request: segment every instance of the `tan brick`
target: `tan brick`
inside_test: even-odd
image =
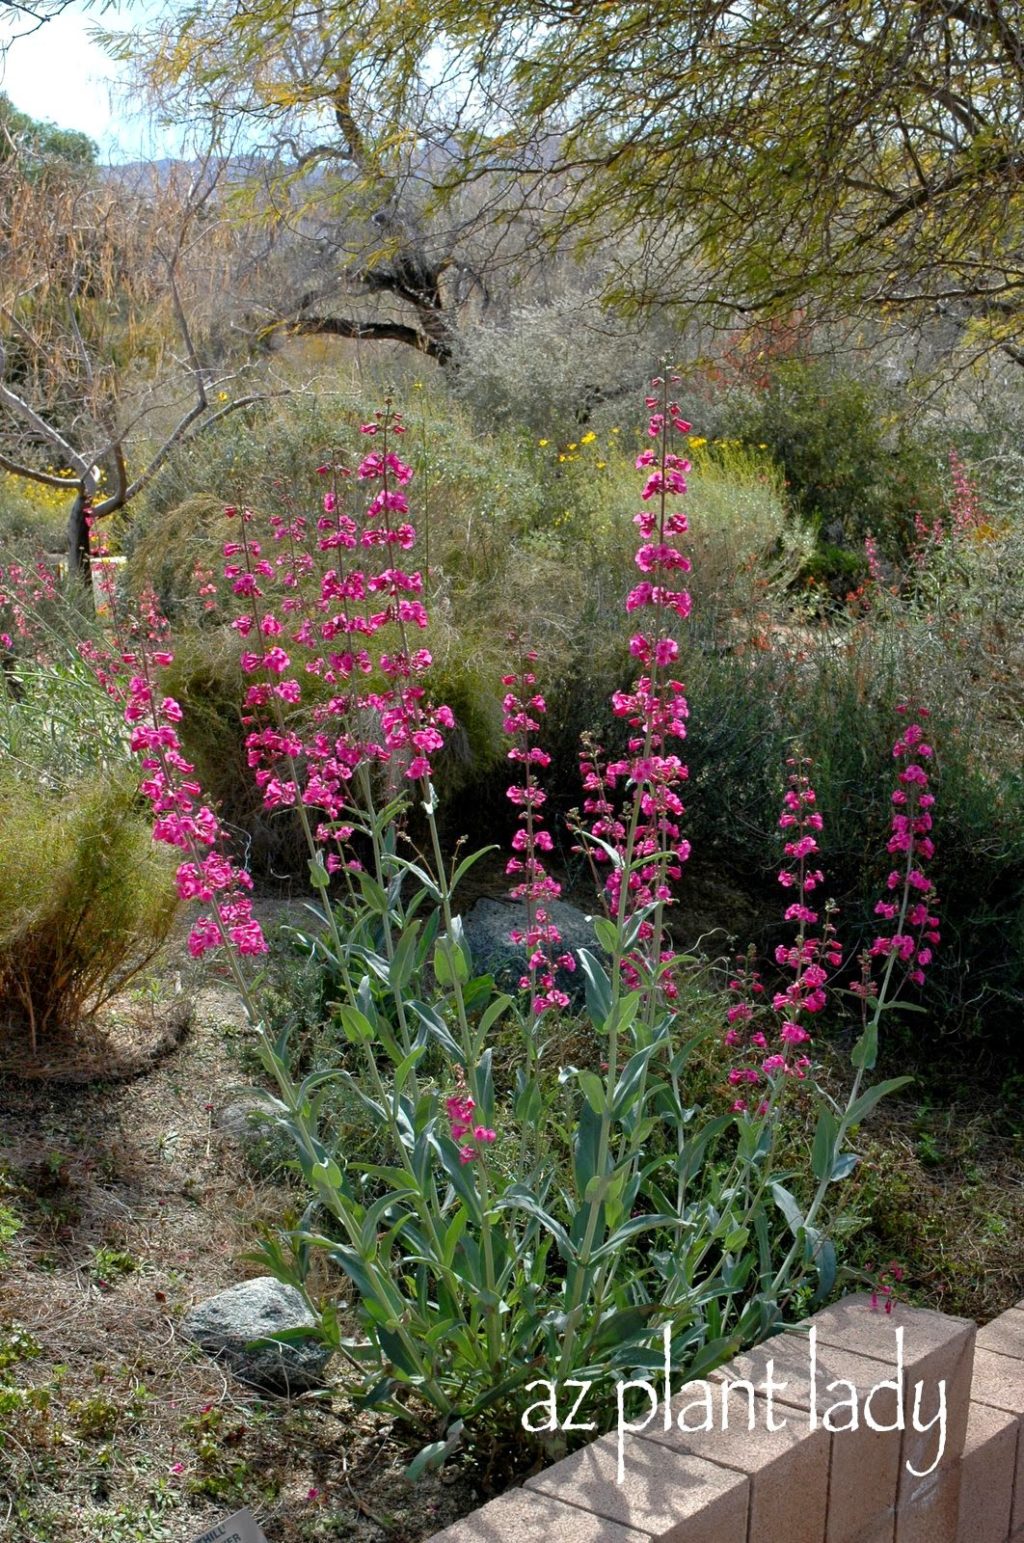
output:
[[[1024,1311],[1017,1309],[1010,1309],[978,1331],[976,1343],[977,1348],[1024,1360]]]
[[[962,1475],[957,1543],[1005,1543],[1009,1533],[1016,1457],[1017,1425],[1012,1414],[972,1402],[962,1463]]]
[[[1012,1358],[986,1350],[976,1352],[972,1390],[972,1401],[1014,1416],[1017,1427],[1017,1452],[1014,1485],[1014,1497],[1011,1518],[1011,1535],[1024,1531],[1024,1368]]]
[[[641,1543],[650,1536],[560,1502],[547,1495],[515,1488],[429,1539],[426,1543],[554,1543]]]
[[[897,1331],[902,1329],[904,1422],[897,1507],[903,1504],[915,1490],[917,1481],[909,1469],[925,1470],[936,1461],[940,1426],[920,1431],[914,1427],[915,1399],[920,1388],[919,1422],[930,1422],[939,1411],[940,1384],[945,1387],[946,1433],[938,1470],[956,1467],[966,1434],[976,1327],[972,1322],[897,1302],[890,1313],[872,1307],[869,1295],[859,1294],[845,1298],[811,1318],[803,1329],[816,1326],[818,1343],[849,1349],[888,1362],[891,1376],[895,1370]]]
[[[864,1529],[844,1540],[844,1543],[893,1543],[895,1527],[895,1512],[891,1510],[878,1517]]]
[[[749,1483],[746,1476],[684,1452],[667,1453],[654,1443],[627,1437],[623,1447],[622,1482],[618,1482],[618,1436],[613,1434],[594,1442],[527,1481],[527,1489],[556,1497],[568,1504],[635,1529],[649,1537],[669,1543],[717,1543],[746,1537]]]
[[[749,1543],[821,1543],[825,1529],[828,1463],[830,1438],[823,1428],[811,1433],[804,1417],[777,1411],[774,1419],[781,1428],[771,1432],[762,1418],[762,1401],[755,1398],[754,1423],[749,1425],[749,1400],[743,1399],[732,1408],[727,1429],[722,1429],[720,1385],[710,1382],[697,1382],[683,1386],[670,1405],[671,1428],[665,1431],[662,1411],[640,1435],[639,1439],[675,1453],[687,1453],[750,1477]],[[712,1426],[709,1430],[679,1429],[678,1418],[684,1412],[689,1426],[700,1424],[700,1410],[693,1401],[702,1401],[706,1392],[712,1400]]]
[[[940,1468],[925,1477],[912,1480],[913,1487],[906,1500],[898,1506],[896,1516],[895,1543],[956,1543],[958,1532],[959,1500],[961,1485],[961,1465],[950,1468]]]
[[[901,1443],[900,1432],[873,1431],[862,1418],[864,1396],[892,1373],[886,1363],[831,1345],[815,1345],[815,1394],[812,1406],[810,1340],[781,1334],[715,1372],[714,1379],[739,1378],[753,1383],[759,1396],[767,1396],[767,1363],[771,1362],[773,1403],[805,1411],[806,1420],[819,1425],[831,1411],[830,1425],[852,1426],[852,1411],[837,1406],[848,1403],[852,1388],[857,1394],[857,1428],[841,1428],[832,1432],[826,1543],[844,1543],[864,1536],[886,1535],[884,1516],[889,1513],[888,1536],[891,1541],[898,1484]],[[896,1389],[883,1389],[872,1398],[871,1412],[878,1423],[896,1424]]]

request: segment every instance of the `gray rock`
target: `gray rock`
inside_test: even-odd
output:
[[[486,898],[478,900],[463,920],[464,934],[471,952],[476,973],[491,973],[503,989],[515,988],[526,967],[526,954],[523,947],[512,942],[509,935],[511,931],[525,928],[525,908],[521,903]],[[584,912],[569,903],[557,900],[548,902],[545,908],[561,935],[560,952],[575,952],[580,948],[586,948],[599,957],[603,956],[591,923]],[[577,1007],[582,1003],[584,995],[584,978],[578,966],[573,973],[560,968],[556,973],[556,986],[568,993]]]
[[[314,1319],[297,1290],[270,1277],[261,1277],[232,1286],[188,1311],[183,1321],[184,1332],[205,1350],[228,1364],[239,1379],[263,1390],[281,1394],[297,1394],[322,1385],[331,1350],[313,1338],[292,1344],[252,1345],[251,1341],[288,1329],[314,1326]]]
[[[244,1146],[266,1136],[270,1127],[266,1119],[250,1118],[258,1111],[265,1111],[266,1107],[263,1101],[252,1095],[245,1095],[220,1109],[214,1117],[218,1129],[228,1138]]]

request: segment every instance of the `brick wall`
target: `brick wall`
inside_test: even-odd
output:
[[[890,1314],[867,1297],[853,1295],[731,1362],[706,1380],[671,1389],[671,1400],[660,1397],[649,1421],[604,1436],[437,1535],[429,1543],[638,1543],[652,1539],[677,1543],[1024,1543],[1024,1302],[979,1331],[969,1322],[897,1303]]]

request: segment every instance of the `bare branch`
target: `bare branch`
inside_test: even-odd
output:
[[[336,317],[307,317],[277,324],[275,328],[267,329],[268,333],[279,330],[291,336],[306,335],[325,335],[357,340],[394,341],[408,345],[441,363],[448,363],[452,353],[451,344],[428,336],[414,327],[401,323],[385,321],[359,321]]]
[[[82,489],[82,481],[77,479],[73,480],[26,465],[11,458],[0,451],[0,469],[20,478],[38,483],[42,485],[76,493]]]

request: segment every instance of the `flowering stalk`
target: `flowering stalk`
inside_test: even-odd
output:
[[[785,910],[785,921],[797,923],[797,937],[792,945],[779,944],[775,952],[775,964],[794,975],[791,983],[774,994],[771,1005],[778,1020],[778,1047],[773,1050],[759,1024],[751,998],[764,992],[757,972],[747,968],[729,987],[740,999],[728,1009],[725,1042],[730,1048],[745,1048],[755,1064],[733,1067],[728,1076],[733,1087],[770,1085],[774,1097],[779,1078],[805,1079],[810,1062],[804,1048],[810,1045],[811,1035],[805,1021],[826,1008],[827,965],[834,970],[842,963],[832,919],[836,908],[828,902],[820,935],[814,933],[822,914],[813,907],[813,894],[824,882],[824,874],[816,864],[819,855],[818,836],[824,826],[808,773],[808,758],[790,758],[787,763],[791,768],[778,826],[785,832],[784,852],[787,862],[777,875],[779,884],[796,895]],[[747,1099],[738,1097],[732,1106],[735,1113],[747,1111]],[[757,1113],[768,1113],[769,1103],[762,1099]]]
[[[803,1221],[805,1237],[812,1229],[830,1183],[852,1167],[854,1159],[841,1151],[847,1133],[881,1097],[906,1083],[907,1078],[890,1079],[860,1094],[864,1076],[876,1064],[880,1023],[883,1012],[901,1006],[893,996],[907,980],[920,987],[940,937],[934,886],[922,867],[935,853],[931,833],[934,801],[925,767],[934,755],[921,723],[913,720],[898,737],[891,752],[899,768],[892,800],[894,808],[888,852],[903,856],[903,867],[891,869],[886,882],[887,892],[900,898],[879,900],[874,911],[893,925],[893,931],[879,935],[861,956],[861,976],[849,988],[861,1000],[863,1031],[851,1054],[857,1072],[845,1109],[834,1114],[823,1108],[820,1118],[822,1160],[815,1170],[819,1183]],[[778,1291],[804,1244],[797,1238],[773,1282],[772,1291]],[[896,708],[900,715],[927,718],[928,710],[920,707],[914,714],[907,703]],[[880,984],[871,979],[872,960],[885,959]]]
[[[496,1131],[477,1122],[475,1116],[476,1105],[473,1097],[466,1092],[464,1086],[460,1086],[460,1091],[448,1097],[445,1102],[453,1141],[458,1145],[460,1162],[464,1165],[474,1160],[482,1148],[496,1141]]]
[[[547,711],[543,696],[534,690],[537,680],[532,668],[538,658],[534,649],[523,653],[518,673],[501,677],[506,690],[503,700],[503,730],[515,740],[506,757],[521,768],[522,782],[509,787],[506,795],[518,810],[518,828],[512,840],[513,855],[506,864],[506,874],[518,880],[510,892],[513,899],[524,901],[527,921],[525,930],[515,929],[510,939],[527,950],[527,972],[519,981],[520,989],[530,994],[531,1029],[546,1010],[569,1007],[569,996],[555,984],[555,969],[575,970],[575,957],[566,949],[556,955],[562,937],[545,906],[561,894],[561,885],[547,872],[541,855],[553,851],[552,835],[544,826],[543,807],[547,796],[537,779],[536,768],[546,769],[552,759],[531,737],[540,730],[539,718]]]
[[[892,753],[899,766],[896,788],[891,797],[893,811],[887,851],[894,857],[903,857],[903,868],[891,870],[885,883],[890,896],[899,890],[899,899],[883,898],[876,903],[875,914],[893,925],[893,932],[877,935],[861,959],[862,975],[850,988],[863,1002],[865,1015],[868,1005],[882,997],[892,981],[897,964],[902,966],[902,979],[918,986],[924,985],[926,968],[933,960],[933,947],[940,943],[939,918],[933,913],[937,905],[933,883],[922,867],[935,855],[932,837],[934,797],[926,767],[934,753],[921,723],[911,722],[895,742]],[[872,960],[885,959],[881,990],[871,976]],[[929,710],[920,708],[915,716],[926,718]],[[896,710],[905,715],[911,710],[903,704]],[[874,1057],[874,1045],[868,1045],[869,1054]],[[878,1010],[876,1006],[874,1022],[877,1027]]]
[[[688,434],[691,428],[668,393],[678,377],[653,381],[660,395],[645,398],[650,414],[647,434],[657,445],[640,452],[635,465],[648,473],[640,496],[648,506],[633,517],[642,539],[634,560],[644,577],[627,595],[626,612],[641,619],[647,614],[647,627],[630,638],[630,652],[644,670],[629,690],[613,693],[612,709],[629,727],[626,757],[602,765],[599,754],[583,759],[584,813],[591,816],[589,851],[597,862],[612,862],[604,885],[609,909],[621,934],[629,917],[639,916],[634,942],[649,949],[634,948],[615,964],[629,988],[660,980],[665,996],[675,996],[675,988],[664,976],[674,953],[662,949],[664,907],[673,901],[669,881],[678,879],[691,849],[678,828],[684,809],[677,790],[688,772],[669,745],[685,738],[688,711],[683,684],[669,674],[680,654],[675,630],[691,611],[690,593],[674,586],[692,565],[675,543],[689,529],[686,515],[672,505],[686,492],[685,475],[691,463],[670,449],[670,433]],[[632,791],[628,819],[615,815],[614,800],[620,781]]]
[[[152,839],[175,847],[187,855],[176,871],[178,898],[212,907],[193,922],[188,941],[189,952],[197,959],[222,944],[244,957],[269,951],[258,921],[252,916],[252,877],[227,856],[227,837],[216,815],[201,799],[201,788],[194,775],[194,765],[185,759],[176,726],[184,716],[177,700],[158,691],[156,672],[173,664],[173,654],[167,645],[169,625],[160,612],[153,591],[147,588],[141,594],[136,614],[126,616],[110,611],[119,653],[83,639],[78,650],[108,695],[120,704],[130,733],[129,748],[140,757],[144,776],[139,787],[153,810]],[[244,977],[236,971],[244,999],[252,1007]]]
[[[921,568],[927,561],[929,554],[943,547],[949,542],[955,546],[959,541],[977,531],[983,522],[978,488],[955,449],[951,449],[948,456],[952,488],[948,506],[948,526],[939,515],[930,525],[919,511],[914,514],[915,533],[917,538],[912,555],[915,564]]]
[[[982,512],[978,488],[955,449],[950,449],[948,459],[953,490],[949,505],[949,511],[952,535],[962,537],[978,529],[982,521]]]
[[[377,771],[427,788],[431,774],[430,757],[444,745],[442,731],[455,723],[448,707],[428,708],[422,678],[432,663],[430,651],[411,646],[408,629],[427,627],[420,573],[396,565],[394,557],[416,543],[405,490],[413,472],[391,447],[392,438],[405,432],[400,416],[388,406],[360,431],[377,442],[353,472],[337,463],[319,468],[332,479],[316,524],[314,552],[307,520],[272,518],[272,536],[281,553],[272,564],[249,532],[251,511],[240,512],[240,540],[225,544],[225,575],[250,608],[232,624],[243,637],[259,640],[262,648],[243,651],[242,668],[258,678],[245,695],[252,723],[246,750],[267,808],[295,808],[306,837],[314,883],[324,889],[330,872],[358,873],[362,865],[347,844],[355,833],[367,837],[373,850],[375,880],[385,891],[389,881],[374,802]],[[370,501],[358,520],[347,511],[346,483],[370,488]],[[394,992],[399,1032],[407,1056],[413,1038],[400,992]],[[330,907],[324,908],[336,960],[342,961],[346,949]],[[322,684],[303,725],[303,675]],[[395,956],[390,907],[380,917],[387,961]],[[398,631],[397,643],[368,648],[390,626]],[[335,564],[323,572],[321,553]]]
[[[390,990],[395,1004],[405,1087],[414,1092],[416,1055],[402,981],[392,973],[396,955],[392,886],[395,873],[410,869],[433,888],[445,926],[435,950],[435,971],[451,988],[472,1107],[484,1112],[487,1100],[478,1065],[480,1057],[462,989],[466,974],[436,820],[431,761],[455,721],[449,707],[428,705],[423,677],[433,662],[429,650],[412,645],[410,634],[427,627],[422,574],[398,565],[400,556],[415,544],[406,490],[413,471],[391,446],[405,426],[389,405],[360,431],[376,442],[352,473],[340,466],[321,468],[333,477],[317,522],[316,548],[335,565],[320,573],[304,520],[277,521],[273,537],[285,550],[273,564],[250,534],[251,513],[242,511],[239,541],[226,544],[226,576],[248,609],[233,625],[256,645],[242,654],[243,668],[255,678],[245,697],[253,719],[246,749],[268,808],[296,808],[309,845],[312,881],[325,891],[332,871],[360,877],[361,864],[348,845],[354,835],[371,844],[375,889],[362,888],[381,927]],[[399,816],[408,786],[418,789],[430,834],[435,870],[433,879],[385,848],[385,825]],[[473,1309],[483,1313],[490,1365],[498,1366],[500,1338],[493,1237],[486,1167],[480,1163],[477,1175],[483,1217],[480,1237],[486,1295]],[[397,1085],[387,1096],[367,1037],[361,1038],[368,1073],[381,1101],[400,1160],[412,1179],[415,1175],[403,1131],[408,1125]],[[412,1201],[439,1257],[444,1254],[435,1229],[440,1207],[436,1195],[423,1195],[418,1180]],[[351,951],[331,907],[325,907],[334,955],[352,998],[355,994],[346,961]],[[297,662],[325,688],[309,710],[310,730],[301,715],[304,693]],[[353,486],[365,485],[373,494],[359,519],[348,513],[346,493]],[[375,806],[382,772],[398,796],[382,813]],[[275,584],[289,592],[272,608],[267,599]],[[460,1157],[477,1149],[463,1142]]]
[[[560,1359],[561,1368],[569,1365],[576,1336],[576,1311],[593,1278],[591,1258],[605,1214],[605,1199],[616,1168],[609,1146],[619,1069],[619,1036],[630,1028],[645,987],[644,1033],[652,1034],[659,999],[678,993],[667,973],[675,952],[663,946],[665,906],[673,902],[670,881],[679,878],[690,849],[677,823],[684,811],[677,789],[688,773],[670,744],[685,737],[688,711],[683,686],[670,672],[680,653],[675,631],[690,614],[691,596],[676,584],[692,565],[676,543],[688,530],[687,516],[675,505],[685,491],[690,462],[670,449],[670,435],[691,432],[670,392],[679,377],[657,378],[651,383],[657,393],[644,398],[649,414],[647,433],[654,444],[637,456],[637,469],[648,473],[640,496],[647,507],[634,516],[641,540],[634,560],[644,578],[626,596],[626,614],[647,622],[631,636],[630,651],[643,670],[629,690],[612,696],[612,711],[628,723],[627,756],[603,765],[598,756],[583,761],[584,813],[592,818],[591,829],[576,828],[595,860],[611,862],[604,887],[614,926],[609,1003],[595,1029],[607,1034],[606,1073],[593,1171],[594,1193],[588,1201],[579,1260],[572,1266],[567,1283],[567,1326]],[[613,799],[621,779],[631,794],[627,817],[615,816]],[[625,1160],[628,1134],[623,1129],[619,1158]],[[638,1081],[641,1091],[646,1087],[646,1064]],[[624,985],[637,1003],[623,1001]]]

